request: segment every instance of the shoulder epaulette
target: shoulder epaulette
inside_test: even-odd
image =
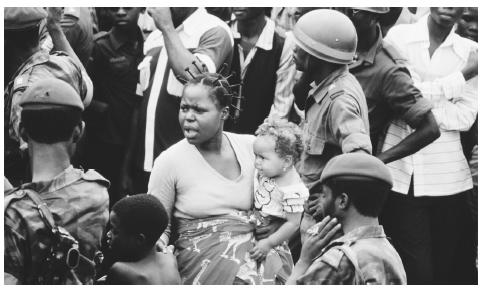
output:
[[[96,182],[108,187],[110,186],[110,182],[100,174],[94,170],[92,169],[90,169],[83,173],[82,174],[82,179],[86,181],[92,182]]]
[[[340,250],[335,247],[337,246],[334,246],[326,251],[319,259],[321,261],[325,263],[334,268],[338,268],[343,257],[344,253]]]
[[[20,187],[9,190],[5,193],[4,200],[4,213],[5,213],[8,206],[14,201],[20,200],[26,196],[26,194],[25,190],[21,189],[20,190]]]
[[[391,44],[384,40],[383,42],[382,40],[382,47],[383,49],[389,57],[390,58],[396,63],[399,64],[403,64],[407,62],[407,59],[401,55],[401,53]]]

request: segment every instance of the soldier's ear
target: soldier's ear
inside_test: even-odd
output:
[[[341,193],[337,198],[337,204],[339,209],[344,210],[348,209],[350,202],[349,196],[345,193]]]
[[[72,139],[73,143],[77,143],[81,138],[84,132],[85,127],[85,123],[86,122],[82,121],[74,128]]]

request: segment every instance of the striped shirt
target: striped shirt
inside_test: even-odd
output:
[[[417,23],[397,26],[391,29],[385,39],[390,43],[397,47],[408,60],[408,65],[416,86],[421,90],[423,97],[431,101],[434,107],[432,111],[439,125],[441,132],[441,137],[414,154],[388,164],[394,180],[393,190],[403,194],[408,193],[412,175],[413,174],[414,196],[442,196],[453,195],[471,189],[473,185],[470,171],[466,160],[464,156],[460,140],[460,131],[467,131],[472,125],[477,115],[477,77],[466,81],[460,71],[466,64],[470,53],[473,49],[477,49],[477,43],[461,37],[452,31],[430,58],[428,50],[430,43],[426,16],[420,19]],[[393,120],[389,128],[383,147],[383,151],[390,149],[414,131],[401,120]]]

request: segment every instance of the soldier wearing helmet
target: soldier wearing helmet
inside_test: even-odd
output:
[[[306,148],[303,154],[298,169],[305,184],[309,189],[316,184],[327,162],[333,157],[342,153],[359,152],[371,154],[372,150],[369,134],[368,111],[364,93],[355,77],[348,72],[347,65],[351,63],[355,54],[357,42],[356,30],[351,21],[343,14],[335,10],[319,9],[310,12],[302,16],[293,29],[293,34],[297,45],[294,52],[294,59],[297,69],[303,72],[302,78],[309,79],[312,88],[309,92],[305,104],[304,139]],[[304,237],[304,232],[314,222],[310,215],[313,211],[306,210],[301,227],[302,242]],[[310,201],[316,201],[319,194],[310,195]]]
[[[20,103],[22,107],[20,130],[21,136],[28,146],[32,178],[31,182],[6,191],[4,197],[5,208],[4,241],[4,283],[28,285],[37,284],[93,284],[95,273],[94,259],[100,249],[101,238],[108,220],[108,206],[109,200],[107,190],[109,182],[94,170],[85,171],[73,168],[70,160],[83,131],[84,125],[81,116],[84,106],[78,93],[67,83],[59,79],[51,78],[36,81],[25,92]],[[56,262],[57,257],[51,257],[54,251],[58,255],[66,255],[60,253],[57,236],[45,223],[45,213],[40,213],[39,201],[43,202],[50,213],[55,225],[64,229],[78,242],[78,250],[81,255],[77,265],[69,266],[64,262]],[[26,192],[32,190],[38,201],[31,197],[31,192]]]

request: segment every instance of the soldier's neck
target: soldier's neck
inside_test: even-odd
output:
[[[32,172],[32,182],[47,181],[51,180],[71,165],[70,156],[68,146],[63,143],[47,144],[36,143],[31,146],[29,142],[29,153]]]
[[[342,228],[345,235],[353,230],[363,226],[375,226],[379,225],[379,223],[378,218],[374,217],[369,217],[361,215],[357,212],[356,211],[352,211],[352,213],[348,212],[349,214],[344,217],[341,220]]]
[[[357,51],[368,51],[375,44],[378,39],[378,31],[377,26],[373,26],[365,31],[361,32],[358,40]]]

